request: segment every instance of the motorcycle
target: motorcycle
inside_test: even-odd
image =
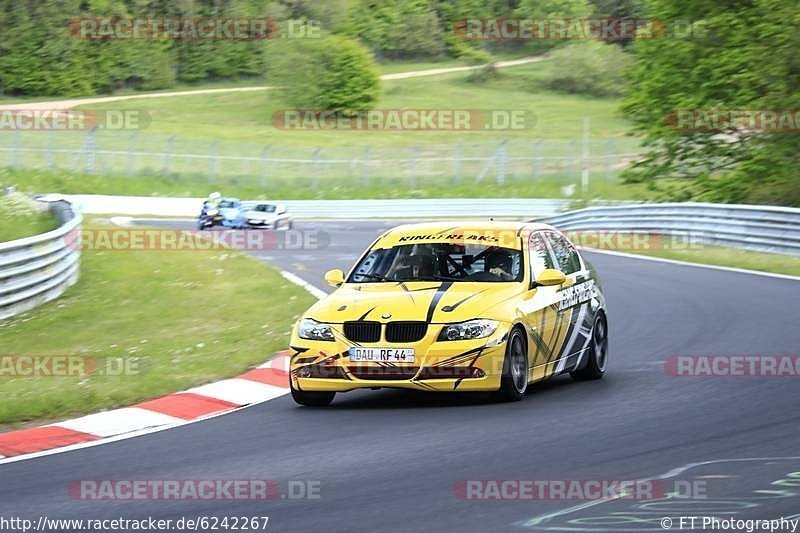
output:
[[[220,210],[215,208],[208,208],[205,204],[199,216],[197,225],[199,230],[204,230],[212,227],[216,225],[222,225],[222,223],[224,218],[220,212]]]

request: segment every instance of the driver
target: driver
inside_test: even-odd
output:
[[[502,251],[493,251],[491,252],[487,252],[485,258],[485,271],[490,273],[506,281],[512,280],[515,277],[510,273],[513,269],[511,256],[508,252]]]
[[[419,280],[428,280],[435,276],[435,259],[432,255],[426,254],[420,254],[416,255],[410,255],[401,259],[395,270],[395,279],[408,281]]]

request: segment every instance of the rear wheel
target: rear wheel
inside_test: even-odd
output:
[[[592,330],[592,336],[589,350],[587,354],[588,360],[584,368],[572,371],[570,374],[573,378],[580,381],[587,380],[594,380],[602,378],[605,373],[608,354],[608,338],[607,323],[603,313],[599,313]]]
[[[503,372],[499,394],[500,398],[505,401],[519,401],[524,397],[528,382],[528,362],[526,346],[523,332],[518,328],[514,328],[509,335],[506,347],[506,352],[503,367]]]
[[[317,391],[306,391],[296,390],[292,385],[291,392],[292,396],[295,402],[301,405],[316,407],[328,406],[333,400],[335,396],[335,392]]]

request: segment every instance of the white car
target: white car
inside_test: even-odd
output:
[[[287,230],[292,228],[292,220],[285,206],[277,204],[265,203],[256,203],[247,206],[244,215],[248,228],[269,229],[282,229]]]

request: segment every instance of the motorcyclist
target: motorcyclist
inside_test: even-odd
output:
[[[208,199],[204,203],[204,210],[215,209],[219,209],[219,205],[222,197],[220,192],[214,192],[209,195]]]

